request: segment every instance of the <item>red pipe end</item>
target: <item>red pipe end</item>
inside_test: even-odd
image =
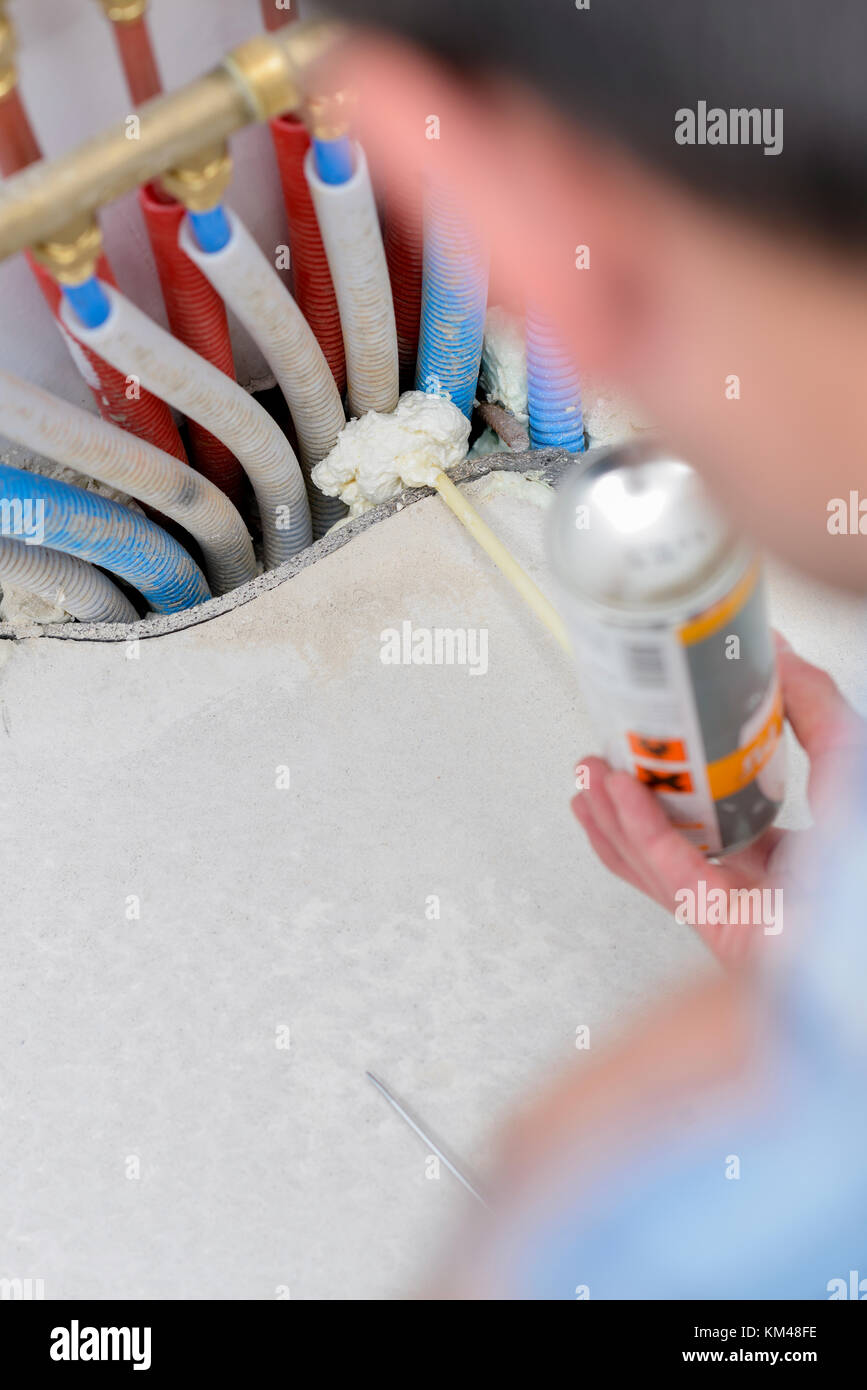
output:
[[[305,156],[310,144],[310,137],[304,125],[294,116],[280,116],[270,122],[288,221],[288,237],[295,299],[316,337],[330,367],[341,395],[346,391],[345,352],[337,300],[314,206],[304,171]]]

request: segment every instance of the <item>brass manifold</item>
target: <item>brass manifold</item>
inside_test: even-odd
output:
[[[57,159],[39,161],[0,184],[0,261],[28,247],[65,283],[76,283],[90,275],[100,248],[98,229],[93,240],[97,210],[148,181],[162,177],[169,190],[195,211],[217,204],[232,172],[226,151],[226,139],[241,127],[301,108],[322,89],[317,80],[318,62],[344,38],[343,27],[324,20],[289,25],[275,32],[254,37],[231,51],[214,70],[172,93],[153,99],[96,137]]]
[[[6,0],[0,0],[0,100],[6,97],[15,87],[17,83],[17,67],[16,63],[17,47],[15,31],[11,21],[6,11]]]

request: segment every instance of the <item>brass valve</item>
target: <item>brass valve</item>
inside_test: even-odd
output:
[[[51,273],[60,284],[74,286],[84,283],[94,275],[103,247],[101,231],[95,217],[85,216],[76,219],[47,240],[32,247],[32,253]]]
[[[187,158],[183,165],[170,170],[160,180],[167,191],[191,212],[202,212],[209,211],[218,205],[232,178],[232,161],[226,144],[204,150],[199,156]]]

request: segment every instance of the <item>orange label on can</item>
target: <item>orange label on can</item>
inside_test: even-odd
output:
[[[688,771],[666,772],[636,764],[636,776],[639,781],[653,790],[680,793],[688,793],[693,791],[692,779]]]
[[[679,739],[657,738],[629,731],[627,736],[631,750],[635,755],[662,761],[687,762],[687,755],[685,742]]]

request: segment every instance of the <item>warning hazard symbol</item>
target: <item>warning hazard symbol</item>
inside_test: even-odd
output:
[[[653,790],[680,793],[688,793],[693,791],[693,784],[689,772],[683,771],[667,773],[663,771],[636,764],[636,774],[639,781]]]
[[[682,740],[659,738],[643,735],[633,732],[628,732],[628,739],[632,752],[637,755],[661,761],[686,762],[687,758],[686,745]]]

